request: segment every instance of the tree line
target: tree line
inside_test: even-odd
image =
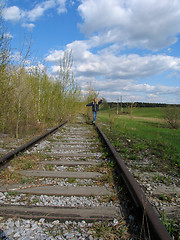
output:
[[[180,107],[180,104],[173,104],[159,103],[155,103],[139,102],[117,102],[119,103],[115,102],[107,102],[107,107],[113,108],[117,107],[117,103],[119,107],[126,108],[131,105],[133,104],[134,106],[139,107]]]

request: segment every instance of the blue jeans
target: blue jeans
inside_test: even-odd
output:
[[[97,114],[97,112],[93,111],[93,122],[97,121],[96,120]]]

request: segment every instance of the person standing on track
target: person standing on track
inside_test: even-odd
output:
[[[101,96],[100,100],[99,102],[97,98],[94,98],[93,102],[87,104],[86,106],[92,106],[93,118],[93,123],[94,125],[97,117],[97,113],[99,110],[99,104],[103,103],[102,102],[102,98]]]

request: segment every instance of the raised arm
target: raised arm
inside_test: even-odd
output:
[[[103,100],[102,96],[101,98],[100,96],[100,102],[99,100],[98,104],[101,104]]]

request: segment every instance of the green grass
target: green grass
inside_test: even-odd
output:
[[[132,113],[133,116],[143,117],[158,118],[162,119],[164,114],[165,108],[161,107],[155,107],[157,108],[153,107],[152,108],[150,107],[142,107],[140,108],[135,108]]]
[[[163,119],[164,108],[139,108],[133,109],[132,115],[128,114],[120,115],[116,115],[116,108],[105,111],[99,111],[98,118],[99,124],[103,131],[110,140],[110,141],[117,151],[122,159],[128,164],[130,159],[132,169],[138,169],[142,172],[154,172],[155,174],[151,180],[169,186],[175,183],[179,187],[179,183],[171,176],[179,176],[180,160],[180,129],[171,129],[167,127],[167,125]],[[162,221],[170,235],[176,238],[178,234],[178,220],[167,219],[163,213],[162,217]],[[162,201],[171,202],[176,193],[172,195],[161,194],[160,199]],[[145,165],[142,164],[144,160],[148,160]],[[164,174],[158,174],[160,173],[166,173]]]
[[[164,118],[164,114],[166,109],[166,107],[134,107],[132,110],[132,116],[141,117],[157,118],[162,119]],[[111,113],[115,113],[117,112],[117,108],[115,107],[107,110],[103,110],[102,108],[102,112],[108,112],[110,111]],[[123,111],[127,113],[129,112],[130,114],[130,108],[123,108],[122,112]],[[121,113],[121,109],[119,106],[118,112]]]
[[[157,121],[157,122],[151,120],[150,118],[154,118],[156,116],[161,116],[163,110],[159,108],[155,109],[155,108],[149,109],[141,108],[135,110],[138,116],[143,116],[147,115],[147,119],[132,118],[128,115],[118,115],[114,114],[109,115],[109,112],[104,112],[106,111],[99,112],[98,118],[103,122],[107,123],[111,122],[111,131],[114,131],[115,135],[119,134],[119,137],[126,136],[126,138],[135,139],[142,143],[144,140],[153,150],[155,155],[157,155],[163,159],[171,159],[173,165],[180,165],[180,129],[171,129],[167,128],[166,123]],[[157,112],[161,110],[161,114]],[[152,115],[151,117],[150,112]]]

